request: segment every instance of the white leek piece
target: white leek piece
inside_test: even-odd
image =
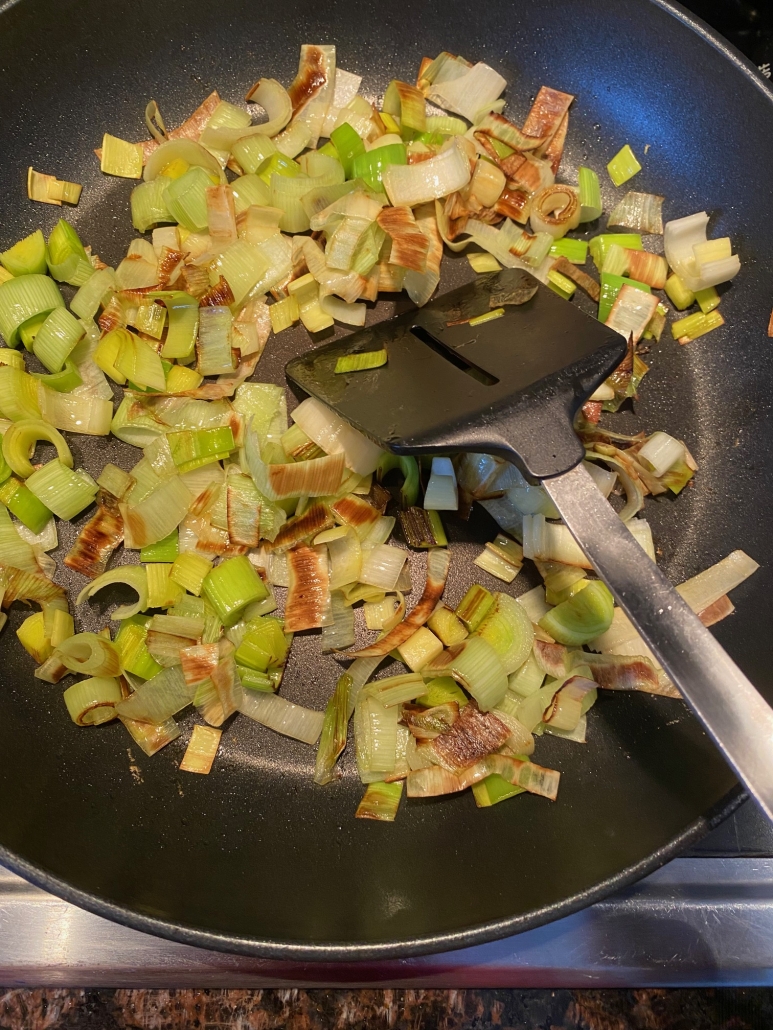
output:
[[[671,221],[665,224],[664,237],[664,248],[668,263],[688,289],[694,292],[728,281],[735,277],[740,269],[740,258],[736,255],[725,256],[706,261],[699,260],[707,241],[706,229],[710,218],[706,212],[701,212]]]
[[[424,508],[428,510],[458,510],[458,491],[456,477],[451,459],[440,457],[432,458],[431,474],[426,488],[424,500]]]

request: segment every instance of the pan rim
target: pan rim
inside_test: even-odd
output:
[[[711,808],[655,852],[588,889],[530,912],[480,924],[459,930],[421,936],[402,941],[362,942],[323,942],[262,940],[257,938],[215,933],[149,916],[76,888],[0,844],[0,864],[34,885],[93,914],[133,929],[181,944],[248,957],[284,962],[359,963],[420,956],[458,950],[505,938],[570,915],[628,886],[660,868],[735,812],[749,797],[738,783]],[[672,0],[647,0],[682,23],[723,56],[761,92],[768,102],[773,103],[773,87],[755,65],[701,19]],[[0,0],[0,17],[24,0]]]
[[[735,812],[749,797],[739,784],[705,814],[652,854],[586,890],[536,910],[459,930],[423,936],[404,941],[360,942],[322,942],[261,940],[197,929],[148,916],[77,889],[0,846],[0,863],[36,886],[93,914],[136,930],[178,943],[208,950],[267,960],[304,963],[358,963],[409,958],[454,951],[506,938],[571,915],[634,883],[660,868]]]

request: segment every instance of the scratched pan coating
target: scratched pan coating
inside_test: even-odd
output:
[[[539,0],[428,3],[407,8],[398,0],[262,5],[236,0],[228,6],[193,0],[105,4],[90,0],[20,0],[0,12],[0,244],[5,247],[40,224],[48,231],[61,212],[23,199],[27,165],[85,183],[81,204],[65,213],[107,262],[118,262],[132,236],[127,202],[132,182],[102,177],[92,151],[105,130],[128,139],[143,138],[142,112],[149,97],[158,99],[168,124],[178,124],[213,88],[235,103],[257,77],[293,78],[300,42],[333,42],[342,68],[363,74],[366,92],[377,97],[393,77],[412,77],[422,56],[446,49],[494,64],[508,79],[509,114],[520,121],[542,82],[576,94],[561,177],[572,182],[580,163],[600,170],[606,210],[617,195],[603,169],[623,143],[630,143],[645,167],[632,186],[665,194],[667,218],[710,209],[714,236],[730,235],[743,260],[743,271],[722,299],[726,327],[685,348],[666,339],[654,350],[640,402],[613,422],[622,431],[662,428],[686,440],[701,466],[693,487],[677,500],[647,505],[663,567],[678,582],[741,546],[762,564],[762,570],[732,595],[738,611],[716,633],[753,682],[771,697],[770,644],[773,536],[768,527],[771,349],[765,334],[771,302],[773,95],[741,57],[677,9],[647,0],[556,0],[548,11]],[[591,714],[587,747],[549,738],[538,741],[537,760],[563,772],[558,802],[528,796],[479,812],[470,793],[448,799],[403,803],[396,824],[382,825],[352,818],[362,790],[348,754],[340,783],[323,789],[312,784],[313,751],[241,718],[227,727],[213,773],[206,778],[177,771],[193,718],[183,718],[183,736],[151,760],[140,754],[120,725],[78,730],[68,719],[59,687],[39,683],[13,634],[24,612],[13,610],[0,644],[0,860],[54,893],[121,922],[182,941],[273,958],[346,960],[443,950],[513,933],[583,906],[662,863],[739,802],[735,781],[680,701],[642,696],[602,696]],[[317,635],[301,633],[295,642],[282,693],[320,709],[333,688],[337,663],[320,655]],[[471,561],[494,527],[480,512],[467,524],[450,525],[454,558],[446,597],[454,604],[473,578]],[[284,363],[309,345],[305,333],[293,331],[271,341],[256,378],[281,383]],[[128,467],[137,454],[119,443],[79,438],[75,458],[92,469],[110,459]],[[471,277],[465,258],[444,260],[444,289]],[[102,623],[109,604],[100,600],[84,611],[82,624],[92,629]],[[379,304],[368,316],[373,321],[391,313],[393,304]],[[474,577],[493,589],[501,585],[476,569]],[[75,530],[62,526],[64,549]]]

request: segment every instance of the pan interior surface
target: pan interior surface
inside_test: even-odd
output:
[[[65,214],[106,262],[115,265],[132,237],[128,201],[133,182],[101,176],[93,150],[106,130],[125,139],[144,139],[143,111],[156,98],[169,125],[180,123],[213,89],[234,103],[259,76],[293,79],[301,42],[335,42],[339,66],[364,76],[363,93],[376,99],[393,77],[412,79],[423,55],[447,50],[490,63],[507,78],[508,114],[519,123],[541,83],[576,94],[560,178],[573,183],[582,163],[599,171],[607,212],[617,196],[603,169],[626,142],[645,166],[630,188],[665,194],[665,218],[710,210],[712,236],[731,235],[744,267],[721,301],[727,326],[684,348],[665,337],[647,358],[652,366],[636,406],[608,423],[623,432],[662,429],[686,441],[701,467],[692,490],[646,507],[665,571],[678,583],[740,546],[763,568],[732,595],[738,612],[716,628],[718,638],[769,700],[773,699],[769,646],[773,545],[766,518],[773,425],[770,420],[771,349],[765,337],[770,301],[773,138],[772,95],[741,65],[664,6],[645,0],[557,0],[548,9],[538,0],[415,5],[409,12],[399,0],[323,5],[306,0],[279,6],[236,0],[227,7],[191,0],[105,4],[90,0],[20,0],[0,13],[0,178],[3,249],[41,225],[47,233],[62,211],[25,200],[27,166],[85,183],[81,205]],[[190,776],[177,771],[193,719],[185,718],[182,737],[148,760],[118,725],[76,730],[55,687],[39,683],[13,633],[26,613],[13,609],[2,639],[0,675],[0,859],[43,885],[102,914],[183,940],[268,956],[334,959],[440,950],[510,933],[567,912],[664,860],[706,825],[706,814],[729,807],[735,780],[681,701],[647,696],[604,695],[591,713],[587,746],[541,737],[536,760],[563,772],[557,803],[528,795],[479,812],[471,795],[404,804],[392,826],[352,818],[362,791],[350,757],[337,784],[322,789],[312,784],[313,751],[242,718],[227,729],[211,776]],[[321,710],[332,690],[338,668],[313,634],[298,636],[281,693]],[[471,563],[495,527],[480,510],[467,524],[448,521],[454,554],[446,598],[455,605],[473,580],[489,581]],[[271,340],[254,378],[283,383],[283,365],[310,345],[303,329]],[[129,468],[138,455],[122,444],[80,437],[73,440],[76,463],[93,468],[111,459]],[[445,257],[442,290],[471,278],[467,261]],[[108,604],[97,599],[82,616],[89,630],[103,625]],[[61,524],[61,557],[79,529]],[[393,312],[384,302],[368,315],[375,322]],[[424,565],[413,561],[416,597]]]

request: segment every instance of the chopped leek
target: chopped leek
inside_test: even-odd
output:
[[[696,297],[695,293],[688,289],[676,273],[672,273],[667,280],[664,288],[667,295],[677,310],[683,310],[691,306],[695,303]]]
[[[603,209],[601,198],[599,181],[596,172],[586,167],[580,167],[578,171],[580,214],[580,223],[593,221],[599,218]]]
[[[348,709],[348,697],[353,683],[351,675],[343,674],[338,680],[333,695],[326,708],[317,754],[314,778],[315,783],[322,785],[332,782],[335,776],[335,765],[346,745],[347,729],[349,716]]]
[[[49,236],[47,247],[47,261],[50,273],[54,279],[80,287],[93,275],[95,270],[75,229],[65,219],[60,219]]]
[[[203,774],[208,774],[211,770],[219,745],[222,733],[220,729],[208,726],[195,725],[185,753],[179,767],[181,771]]]
[[[177,530],[173,530],[168,536],[153,544],[142,547],[140,551],[140,561],[144,563],[150,562],[153,563],[157,562],[168,563],[174,562],[178,558],[179,549],[178,534]]]
[[[0,284],[0,333],[4,338],[8,347],[17,347],[20,339],[20,331],[24,325],[36,319],[42,319],[41,325],[55,308],[64,308],[64,300],[55,283],[47,275],[37,274],[29,274],[12,278]]]
[[[500,703],[507,691],[507,674],[500,658],[496,651],[488,641],[478,636],[471,636],[442,654],[427,667],[429,671],[452,675],[477,702],[482,712],[488,711]]]
[[[73,465],[72,455],[65,439],[56,429],[37,419],[18,421],[9,426],[2,438],[2,454],[10,469],[23,479],[31,476],[35,470],[29,459],[38,441],[46,441],[56,448],[58,460],[69,468]]]
[[[65,691],[63,697],[72,721],[81,726],[98,725],[116,718],[116,706],[122,699],[121,687],[114,677],[99,676],[80,681],[72,685]]]
[[[718,310],[711,310],[706,314],[699,312],[676,321],[671,326],[672,337],[681,344],[686,344],[702,336],[724,324],[724,319]]]
[[[495,272],[501,270],[501,265],[493,255],[486,253],[469,253],[467,256],[468,262],[475,272],[479,274],[490,272]]]
[[[621,149],[606,166],[611,179],[615,186],[619,187],[641,171],[641,166],[630,147],[627,143]]]
[[[410,507],[398,513],[398,517],[406,540],[410,547],[424,549],[439,546],[447,546],[447,537],[438,511],[414,507]]]
[[[142,178],[143,164],[143,156],[142,145],[130,143],[105,132],[102,143],[101,169],[103,173],[121,177],[138,179]]]
[[[8,509],[27,529],[36,534],[41,532],[51,518],[51,512],[28,488],[24,483],[10,475],[0,486],[0,503],[4,504]]]
[[[246,557],[232,557],[211,570],[205,578],[202,585],[202,594],[211,603],[222,623],[227,626],[236,622],[244,608],[249,604],[263,599],[268,596],[268,590]]]
[[[720,296],[714,286],[710,286],[703,289],[700,289],[695,292],[695,297],[703,314],[707,314],[714,310],[720,303]]]
[[[355,813],[356,818],[390,822],[395,821],[403,788],[402,781],[389,782],[375,781],[368,784],[364,795]]]
[[[383,349],[376,351],[351,353],[337,358],[334,372],[338,374],[355,372],[379,368],[387,363],[387,350]]]
[[[45,239],[41,230],[39,229],[30,235],[22,239],[0,255],[0,263],[15,277],[31,274],[47,274],[47,269]]]
[[[474,584],[468,590],[464,597],[455,610],[457,616],[467,628],[470,633],[474,632],[480,625],[487,614],[494,604],[495,598],[490,592],[480,585]]]
[[[564,299],[571,299],[577,288],[575,283],[554,269],[551,269],[548,273],[548,286],[561,297]]]
[[[552,244],[549,252],[551,257],[563,257],[572,263],[581,265],[586,262],[588,253],[588,242],[567,237],[562,238],[555,240]]]
[[[52,512],[62,519],[69,520],[73,518],[94,501],[97,491],[97,486],[93,479],[82,469],[73,470],[69,468],[58,459],[54,459],[35,471],[26,481],[27,488]]]
[[[213,185],[211,175],[200,166],[192,166],[180,177],[169,182],[163,194],[163,201],[175,221],[192,232],[203,233],[208,229],[207,189]]]
[[[611,626],[614,609],[614,603],[610,590],[600,581],[596,580],[589,583],[585,588],[551,610],[539,620],[539,625],[558,642],[570,646],[580,646],[589,642],[604,633]]]

